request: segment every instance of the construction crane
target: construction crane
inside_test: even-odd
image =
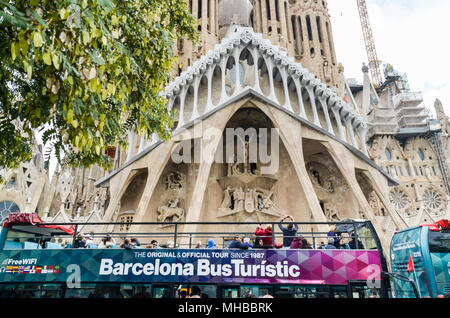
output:
[[[366,49],[368,57],[369,67],[371,73],[373,84],[379,87],[383,84],[383,79],[381,74],[380,65],[381,61],[378,59],[376,50],[375,43],[372,31],[370,24],[368,12],[366,2],[365,0],[357,0],[357,2],[363,33],[365,44]]]

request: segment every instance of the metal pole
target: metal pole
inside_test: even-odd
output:
[[[175,224],[174,235],[174,248],[176,248],[177,244],[177,238],[178,224]]]
[[[72,243],[72,248],[74,248],[75,241],[77,236],[78,224],[76,224],[74,229],[74,233]]]
[[[271,247],[276,248],[275,237],[275,225],[276,224],[272,223],[272,240],[273,240],[272,244],[273,246]]]

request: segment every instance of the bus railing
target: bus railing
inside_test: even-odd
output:
[[[205,245],[197,246],[197,242],[212,239],[217,240],[216,247],[227,248],[227,244],[236,236],[252,238],[256,237],[255,232],[247,229],[251,227],[263,226],[260,222],[169,222],[162,223],[157,222],[91,222],[87,223],[38,223],[37,226],[44,225],[74,226],[74,233],[72,237],[54,235],[50,237],[41,236],[41,239],[66,244],[67,247],[73,246],[78,236],[81,232],[92,237],[95,245],[108,235],[120,247],[116,240],[122,240],[133,237],[140,241],[140,247],[150,247],[153,240],[165,240],[166,244],[161,244],[162,247],[171,248],[183,248],[187,249],[205,247]],[[379,247],[377,243],[378,239],[369,221],[352,221],[342,222],[264,222],[265,227],[270,224],[272,231],[270,237],[273,245],[266,248],[275,248],[283,243],[283,238],[291,238],[300,237],[308,241],[309,247],[302,247],[316,249],[323,248],[330,236],[329,232],[315,231],[313,227],[323,225],[334,226],[338,227],[337,236],[344,241],[354,239],[355,242],[364,241],[367,249],[375,249]],[[128,225],[132,230],[132,226],[153,226],[158,228],[146,231],[118,231],[113,228]],[[295,236],[284,236],[278,225],[286,227],[290,224],[297,225],[299,229]],[[195,226],[210,227],[212,231],[202,231],[188,232],[183,229],[187,226]],[[113,226],[111,231],[104,229]],[[221,231],[220,227],[227,228]],[[307,231],[304,227],[310,227]],[[339,229],[346,229],[340,232]],[[262,238],[267,236],[257,236]]]

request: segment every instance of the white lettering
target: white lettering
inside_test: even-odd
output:
[[[207,260],[202,260],[202,259],[198,261],[198,268],[197,272],[198,276],[208,276],[210,273],[210,262]]]
[[[112,267],[113,263],[114,263],[112,259],[102,259],[101,262],[100,268],[99,275],[110,275],[112,272]]]
[[[133,275],[141,275],[143,270],[143,265],[141,263],[137,263],[133,265],[132,270]]]
[[[300,267],[296,265],[293,265],[289,267],[289,276],[293,278],[295,278],[299,277],[301,273],[300,272]]]
[[[144,266],[143,271],[145,275],[153,275],[154,271],[154,265],[151,263],[146,263]]]

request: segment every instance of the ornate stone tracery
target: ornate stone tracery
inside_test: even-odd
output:
[[[400,186],[397,186],[390,191],[389,197],[390,201],[396,210],[401,216],[406,217],[412,217],[416,215],[417,215],[417,211],[414,207],[410,198],[406,191]]]
[[[424,207],[431,216],[436,218],[441,217],[445,215],[447,211],[447,202],[445,199],[445,195],[440,191],[434,187],[430,186],[424,191],[423,196]]]

